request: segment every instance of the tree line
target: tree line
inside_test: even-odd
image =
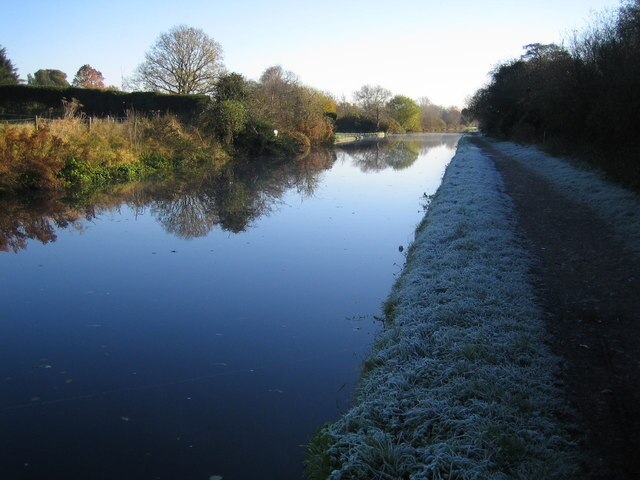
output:
[[[378,86],[366,85],[354,93],[353,102],[338,101],[330,94],[302,84],[296,75],[278,65],[268,67],[257,81],[249,80],[237,73],[225,71],[222,46],[200,29],[181,25],[162,33],[146,53],[143,61],[124,83],[125,91],[151,91],[170,94],[205,94],[211,98],[210,105],[201,113],[202,127],[226,146],[264,146],[276,134],[288,135],[301,149],[312,143],[326,142],[331,139],[335,131],[385,131],[394,133],[457,130],[465,122],[461,112],[455,107],[444,108],[433,104],[424,98],[417,101],[402,95],[391,96],[390,91]],[[75,87],[93,89],[106,89],[103,73],[86,63],[78,71],[70,84],[65,73],[56,69],[41,69],[27,76],[27,85],[35,87]],[[0,49],[0,85],[21,83],[15,67],[7,57],[5,49]]]
[[[535,43],[525,46],[525,53],[519,58],[502,63],[493,70],[489,84],[476,92],[469,102],[469,111],[478,120],[482,131],[494,136],[539,143],[563,153],[579,155],[610,174],[613,178],[636,188],[640,188],[640,78],[640,0],[625,0],[614,13],[601,18],[584,32],[575,33],[568,46]]]
[[[404,95],[392,95],[391,91],[379,85],[365,85],[353,93],[353,101],[350,102],[343,98],[337,105],[336,112],[336,126],[338,131],[345,132],[370,132],[383,131],[391,133],[435,132],[459,131],[470,126],[470,120],[465,112],[454,106],[445,107],[432,103],[426,96],[416,100]]]
[[[57,69],[39,69],[33,75],[28,73],[27,80],[27,84],[31,86],[44,87],[70,87],[102,89],[106,88],[102,73],[89,65],[85,64],[79,68],[71,84],[67,79],[67,74]],[[18,85],[22,83],[18,75],[16,68],[6,54],[6,48],[0,48],[0,85]],[[112,90],[116,87],[108,87]]]

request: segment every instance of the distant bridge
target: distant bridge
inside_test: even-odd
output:
[[[385,132],[375,132],[373,133],[335,133],[334,140],[334,144],[340,144],[349,143],[361,140],[365,138],[385,138]]]

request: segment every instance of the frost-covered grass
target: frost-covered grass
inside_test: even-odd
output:
[[[353,407],[336,422],[321,429],[311,442],[307,474],[312,478],[349,479],[576,479],[578,460],[561,419],[565,411],[560,392],[554,387],[556,363],[544,342],[544,329],[527,276],[529,261],[516,236],[512,207],[491,161],[463,138],[410,249],[406,265],[386,304],[386,328],[379,334],[365,367]]]
[[[632,192],[607,181],[601,173],[595,170],[581,169],[567,162],[552,156],[532,146],[523,146],[508,142],[491,141],[492,146],[548,180],[559,190],[574,200],[588,207],[610,227],[615,236],[633,252],[640,257],[640,198]]]

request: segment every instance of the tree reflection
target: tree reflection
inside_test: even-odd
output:
[[[84,222],[104,212],[126,205],[141,213],[147,209],[167,232],[182,238],[188,239],[205,236],[217,226],[226,231],[237,233],[245,230],[257,219],[267,214],[275,208],[286,191],[293,189],[305,197],[314,195],[321,173],[332,166],[336,157],[332,151],[317,151],[300,158],[286,161],[260,158],[238,159],[214,170],[199,174],[125,186],[93,196],[89,202],[85,197],[81,202],[58,197],[24,198],[15,199],[5,198],[0,201],[0,250],[16,252],[27,247],[28,240],[37,240],[44,244],[57,241],[56,230],[63,228],[81,229]]]
[[[72,207],[64,203],[58,198],[36,197],[25,197],[18,199],[6,200],[0,203],[0,251],[18,251],[27,247],[28,240],[35,239],[44,244],[55,242],[57,238],[56,230],[62,228],[69,228],[82,229],[82,219],[93,219],[93,211]]]
[[[340,150],[348,155],[354,164],[363,172],[375,172],[390,168],[394,170],[400,170],[410,168],[421,155],[426,155],[431,149],[443,146],[454,149],[459,136],[451,135],[426,136],[416,135],[405,136],[403,135],[384,138],[374,138],[352,144],[341,145]]]
[[[149,211],[168,233],[187,239],[206,236],[217,226],[223,230],[235,233],[244,231],[255,221],[273,211],[279,204],[284,194],[293,189],[304,197],[313,196],[320,182],[322,172],[331,168],[337,157],[333,150],[322,150],[291,160],[278,160],[262,158],[239,158],[209,171],[150,182],[118,186],[107,192],[93,193],[89,199],[86,194],[72,199],[52,196],[14,199],[6,198],[0,199],[0,250],[16,252],[27,247],[28,240],[37,240],[44,244],[57,241],[57,230],[67,228],[82,229],[85,222],[105,212],[127,205],[138,212]],[[341,147],[338,151],[341,158],[348,158],[364,172],[375,172],[390,168],[396,170],[408,168],[422,155],[426,155],[431,149],[442,146],[454,148],[458,136],[431,136],[425,137],[417,136],[380,139]]]

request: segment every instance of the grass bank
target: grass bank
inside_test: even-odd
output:
[[[53,120],[41,120],[41,126],[36,129],[32,123],[0,125],[0,195],[32,191],[89,190],[119,183],[125,183],[150,177],[165,177],[172,174],[219,166],[225,163],[235,154],[244,154],[289,157],[299,156],[303,152],[308,154],[309,144],[305,136],[295,132],[285,132],[276,136],[271,128],[250,124],[238,141],[238,146],[222,144],[206,122],[199,126],[187,125],[171,115],[143,116],[132,114],[123,119],[88,119],[82,115]]]
[[[132,116],[120,122],[104,119],[93,119],[90,125],[84,118],[70,118],[47,121],[37,130],[31,124],[9,125],[0,125],[0,193],[15,193],[23,191],[47,191],[69,188],[81,189],[131,181],[154,175],[163,175],[169,172],[224,161],[226,155],[215,143],[202,138],[196,129],[184,126],[172,115],[141,117]]]
[[[529,259],[517,236],[512,206],[493,163],[463,138],[410,248],[405,268],[385,304],[385,325],[364,365],[362,377],[352,408],[335,422],[320,429],[308,446],[306,475],[312,479],[553,479],[576,478],[579,461],[563,419],[567,418],[561,393],[554,385],[557,365],[544,340],[544,329],[528,278]]]

